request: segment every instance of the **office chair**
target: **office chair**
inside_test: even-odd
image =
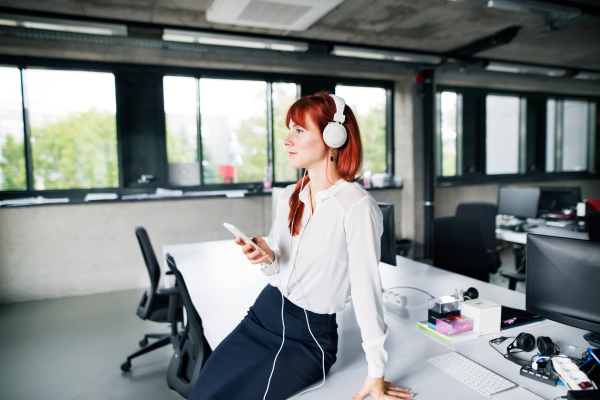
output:
[[[600,243],[600,212],[587,212],[586,217],[586,223],[588,231],[589,236],[589,240],[593,242]]]
[[[486,251],[481,231],[480,224],[475,220],[456,217],[444,217],[433,220],[433,246],[434,252],[433,265],[437,267],[487,282],[489,281],[488,255]]]
[[[128,372],[131,368],[131,360],[142,355],[171,343],[171,338],[177,335],[177,323],[183,321],[183,310],[177,294],[162,291],[158,291],[158,287],[161,271],[148,235],[146,231],[143,227],[137,227],[135,231],[149,276],[151,285],[150,290],[144,292],[137,309],[137,315],[142,319],[151,321],[171,324],[171,333],[154,333],[146,334],[139,344],[142,348],[128,356],[126,361],[121,366],[122,372]],[[158,339],[152,343],[148,343],[148,339]]]
[[[471,219],[478,221],[488,257],[488,263],[491,273],[496,273],[501,265],[501,259],[499,253],[499,249],[496,245],[496,224],[497,206],[491,203],[477,202],[465,202],[458,205],[456,210],[455,217]]]
[[[184,306],[187,318],[187,322],[182,333],[175,337],[173,343],[175,352],[171,359],[167,373],[167,381],[169,388],[176,391],[186,399],[193,388],[201,370],[212,351],[203,333],[202,321],[192,302],[184,280],[180,272],[177,268],[174,258],[169,254],[166,255],[167,263],[176,280],[176,287],[172,289],[179,292]]]

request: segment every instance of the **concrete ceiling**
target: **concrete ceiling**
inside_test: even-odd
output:
[[[445,53],[508,27],[517,25],[523,28],[511,43],[478,53],[474,56],[490,59],[567,67],[600,71],[600,13],[579,20],[555,30],[544,32],[545,21],[543,16],[488,8],[475,4],[442,0],[347,0],[304,32],[293,32],[217,24],[206,21],[205,12],[212,0],[0,0],[0,7],[94,17],[189,27],[210,28],[229,31],[261,33],[270,35],[323,40],[341,43],[379,46]],[[564,0],[563,3],[592,7],[600,11],[600,2],[596,0]]]

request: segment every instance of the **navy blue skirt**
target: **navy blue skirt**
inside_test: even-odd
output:
[[[188,399],[193,400],[229,400],[233,399],[262,400],[265,392],[275,357],[282,343],[281,299],[281,291],[267,284],[246,316],[234,330],[222,341],[208,358]],[[304,310],[284,297],[285,343],[277,359],[266,400],[284,400],[304,387],[323,379],[322,352],[313,339],[308,329]],[[327,373],[336,360],[338,340],[336,314],[318,314],[307,311],[311,330],[325,352],[325,369]]]

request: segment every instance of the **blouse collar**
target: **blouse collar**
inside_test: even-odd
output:
[[[326,198],[330,197],[336,194],[347,182],[340,178],[334,185],[327,189],[322,191],[317,192],[315,196],[315,201],[318,203]],[[300,200],[306,204],[310,204],[310,186],[311,182],[309,182],[303,189],[299,196]]]

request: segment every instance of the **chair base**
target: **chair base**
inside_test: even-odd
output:
[[[499,275],[509,278],[509,284],[508,288],[511,290],[516,290],[516,285],[517,281],[525,281],[526,277],[525,273],[515,272],[511,272],[501,271]]]
[[[150,352],[157,349],[165,346],[171,343],[171,334],[147,334],[142,341],[139,342],[141,349],[135,352],[128,356],[126,361],[121,365],[121,369],[123,372],[127,372],[131,370],[131,360],[142,355]],[[154,338],[158,339],[158,340],[148,345],[148,338]]]

